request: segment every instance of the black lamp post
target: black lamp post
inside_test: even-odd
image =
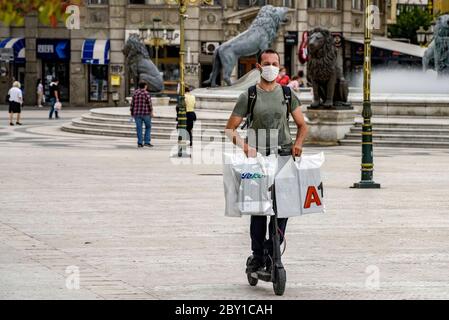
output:
[[[364,22],[364,70],[363,93],[363,109],[362,114],[363,118],[362,133],[362,152],[361,175],[361,181],[357,183],[354,183],[353,188],[365,189],[368,188],[380,188],[380,184],[373,181],[374,164],[373,157],[373,149],[372,128],[371,119],[372,115],[371,102],[371,46],[373,22],[372,4],[372,0],[366,0],[365,17]]]

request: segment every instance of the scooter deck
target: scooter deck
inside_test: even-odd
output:
[[[258,270],[260,271],[252,272],[251,275],[252,277],[264,281],[268,282],[272,282],[272,277],[271,272],[267,272],[266,270]]]

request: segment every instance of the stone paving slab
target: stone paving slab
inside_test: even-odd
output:
[[[254,288],[248,285],[244,273],[244,264],[249,253],[248,218],[224,218],[224,201],[220,164],[173,165],[169,157],[170,145],[157,145],[154,149],[136,150],[133,139],[73,135],[60,132],[57,122],[48,123],[43,112],[30,112],[30,121],[23,127],[0,127],[0,190],[0,299],[335,299],[449,299],[449,254],[447,243],[449,236],[449,170],[447,166],[448,150],[375,149],[375,180],[381,183],[383,188],[379,190],[355,190],[348,187],[360,179],[360,147],[305,148],[306,153],[324,152],[327,160],[323,169],[327,212],[290,219],[287,228],[287,248],[283,259],[287,272],[287,289],[284,297],[274,297],[271,284],[263,283]],[[80,289],[68,289],[66,267],[79,267]],[[79,116],[79,111],[70,111],[70,116]],[[6,119],[1,115],[0,124]]]

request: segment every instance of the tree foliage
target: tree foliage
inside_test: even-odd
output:
[[[12,25],[17,26],[23,26],[24,22],[25,16],[32,12],[36,12],[40,22],[46,25],[50,25],[56,27],[58,21],[64,21],[66,17],[65,11],[67,6],[73,4],[80,5],[81,0],[4,0],[0,0],[0,22],[4,25],[8,26]]]
[[[418,44],[416,31],[422,26],[425,30],[429,28],[434,17],[428,11],[415,7],[410,10],[404,11],[398,16],[396,24],[389,26],[389,32],[393,38],[405,38],[410,39],[411,43]]]

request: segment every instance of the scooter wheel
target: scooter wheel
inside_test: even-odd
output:
[[[275,271],[275,275],[274,273],[275,278],[273,284],[273,289],[276,295],[281,296],[283,295],[285,291],[286,279],[286,272],[284,268],[278,269],[276,267]]]
[[[258,282],[258,278],[256,278],[252,277],[251,273],[247,273],[247,276],[248,282],[250,285],[251,286],[256,286]]]

